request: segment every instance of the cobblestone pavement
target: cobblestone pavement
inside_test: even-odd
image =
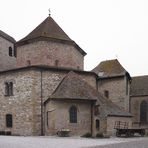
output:
[[[91,148],[148,148],[148,138],[142,138],[144,139],[139,139],[138,141],[138,139],[135,141],[131,141],[120,143],[113,144],[107,145],[98,146],[88,147]]]
[[[142,137],[136,138],[118,138],[100,139],[83,138],[77,137],[57,137],[45,136],[41,137],[39,136],[33,137],[13,136],[0,136],[0,148],[148,148],[148,138],[140,138]]]

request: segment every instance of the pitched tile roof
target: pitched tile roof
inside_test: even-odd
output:
[[[101,107],[101,113],[100,115],[104,117],[105,116],[110,116],[108,115],[117,116],[131,116],[131,114],[121,110],[118,106],[113,103],[108,99],[102,96],[101,93],[100,93],[86,82],[79,76],[75,73],[71,71],[72,72],[69,72],[61,82],[59,85],[50,97],[49,99],[44,102],[47,103],[48,101],[48,100],[53,99],[53,100],[56,99],[62,100],[69,99],[88,100],[97,101],[97,105],[98,103]]]
[[[47,41],[47,39],[53,41],[59,41],[70,44],[74,45],[82,54],[82,55],[86,55],[86,54],[74,41],[69,38],[69,37],[61,28],[52,18],[52,17],[49,16],[30,33],[24,38],[17,42],[17,46],[21,45],[26,43],[26,41],[40,40],[46,39]]]
[[[113,60],[102,61],[99,65],[95,67],[92,71],[96,73],[97,74],[99,75],[97,76],[104,77],[109,77],[118,76],[122,76],[126,74],[127,72],[122,66],[117,59],[113,59]]]
[[[15,40],[15,39],[4,32],[0,30],[0,36],[4,38],[13,43],[17,42]]]
[[[139,76],[137,77],[132,77],[132,81],[131,85],[130,94],[132,96],[139,96],[148,95],[148,76]]]
[[[98,93],[98,97],[97,104],[100,104],[100,117],[109,116],[121,116],[121,117],[123,116],[128,117],[132,117],[132,115],[128,112],[125,111],[120,108],[110,100],[102,95],[101,93]]]
[[[39,25],[30,33],[24,38],[23,39],[18,42],[20,42],[32,39],[39,37],[45,37],[59,39],[63,40],[72,41],[68,36],[60,27],[50,16],[48,17]]]
[[[71,71],[72,72],[69,72],[66,76],[61,82],[57,88],[54,92],[50,97],[50,98],[54,98],[59,99],[57,98],[64,99],[75,99],[92,100],[96,100],[97,98],[96,91],[87,83],[83,80],[75,73]]]

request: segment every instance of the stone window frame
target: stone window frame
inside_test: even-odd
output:
[[[13,96],[14,95],[13,90],[14,85],[12,84],[15,84],[11,81],[7,82],[9,81],[5,82],[5,96]]]
[[[146,124],[148,121],[148,116],[147,118],[148,114],[148,102],[146,100],[142,100],[140,103],[140,123],[142,124]]]
[[[8,55],[11,57],[16,57],[17,55],[17,51],[15,47],[9,46],[8,51]]]
[[[9,46],[9,52],[8,52],[10,57],[13,57],[13,50],[11,46]]]
[[[99,115],[100,114],[99,107],[101,105],[95,105],[94,108],[94,115]]]
[[[6,114],[6,127],[8,128],[12,128],[13,126],[13,115],[11,114]]]
[[[55,60],[55,66],[58,67],[59,65],[59,60]]]
[[[104,90],[104,96],[107,98],[109,98],[109,91],[108,90]]]
[[[69,109],[69,122],[72,123],[77,123],[77,116],[78,110],[76,106],[74,105],[72,105]]]
[[[96,129],[99,130],[100,130],[100,120],[98,119],[95,120]]]

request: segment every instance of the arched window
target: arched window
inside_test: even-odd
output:
[[[142,101],[140,105],[140,122],[142,123],[146,123],[147,121],[147,116],[148,106],[146,101]]]
[[[13,82],[5,82],[5,96],[12,96],[13,94]]]
[[[9,47],[9,56],[13,57],[11,56],[13,56],[13,51],[12,47]]]
[[[13,126],[13,122],[12,115],[10,114],[6,114],[6,127],[11,128]]]
[[[69,111],[70,123],[77,123],[77,107],[73,106],[71,106]]]
[[[96,121],[96,129],[98,129],[99,131],[100,127],[100,122],[97,118]]]

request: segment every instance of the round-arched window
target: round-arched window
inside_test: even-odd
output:
[[[77,107],[75,106],[71,106],[69,110],[69,113],[70,123],[77,123]]]

